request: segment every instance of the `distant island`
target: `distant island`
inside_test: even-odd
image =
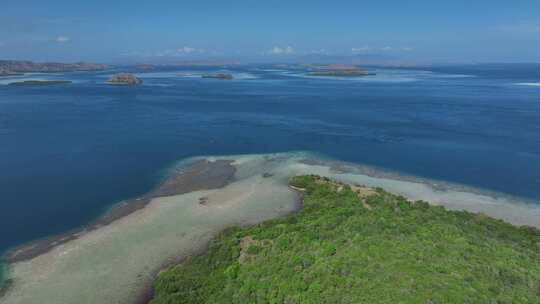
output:
[[[44,86],[53,85],[68,84],[72,83],[72,81],[60,80],[24,80],[26,81],[21,81],[9,83],[8,85],[13,86]]]
[[[136,68],[144,71],[149,71],[157,69],[155,65],[147,64],[138,64],[134,67]]]
[[[376,74],[354,66],[342,65],[326,65],[328,66],[316,67],[315,71],[308,72],[308,76],[320,76],[341,77],[360,77],[367,76],[376,75]]]
[[[113,85],[138,85],[143,83],[143,81],[135,76],[135,75],[127,73],[120,73],[112,76],[107,82],[108,84]]]
[[[319,71],[309,72],[308,75],[311,76],[324,76],[343,77],[358,77],[376,75],[375,73],[371,73],[367,71],[358,69],[353,69],[355,70],[337,70]]]
[[[0,68],[0,77],[7,76],[15,76],[23,74],[21,73],[15,72],[2,68]]]
[[[231,74],[221,73],[218,73],[214,74],[204,74],[203,73],[202,78],[210,78],[224,80],[231,80],[234,78]]]
[[[87,63],[82,62],[74,63],[38,63],[30,61],[8,60],[0,60],[0,76],[10,76],[24,73],[39,72],[43,73],[85,71],[97,71],[106,69],[108,66],[103,64]]]

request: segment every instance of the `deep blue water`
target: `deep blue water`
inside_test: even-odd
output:
[[[165,169],[177,160],[195,155],[281,152],[295,150],[309,150],[344,160],[362,163],[418,176],[449,181],[506,193],[540,201],[540,85],[540,65],[483,65],[479,66],[453,66],[424,69],[379,70],[376,77],[358,80],[314,78],[306,78],[300,72],[279,70],[268,71],[256,66],[231,69],[237,79],[230,82],[189,76],[198,72],[192,69],[155,71],[140,75],[146,83],[139,87],[113,87],[102,84],[112,72],[74,73],[59,75],[35,75],[29,78],[58,78],[76,80],[72,85],[44,87],[20,87],[0,86],[0,251],[23,242],[68,230],[89,222],[116,201],[143,194],[156,185]]]

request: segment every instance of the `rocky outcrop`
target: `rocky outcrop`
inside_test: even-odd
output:
[[[115,85],[137,85],[142,84],[142,80],[138,78],[132,74],[126,73],[120,73],[112,76],[107,82],[108,84]]]
[[[232,80],[233,78],[234,77],[230,74],[221,73],[217,73],[215,74],[206,74],[202,75],[202,78],[210,78],[224,80]]]

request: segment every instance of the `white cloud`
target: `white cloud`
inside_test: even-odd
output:
[[[361,46],[363,47],[353,48],[350,50],[354,53],[357,53],[368,52],[372,50],[373,49],[369,46]]]
[[[198,52],[202,51],[195,48],[186,46],[179,48],[176,51],[177,53],[182,54],[188,54],[196,52]]]
[[[139,52],[133,51],[127,51],[122,53],[118,54],[121,56],[139,56],[143,55]]]
[[[70,41],[71,39],[69,37],[65,36],[59,36],[55,38],[55,41],[58,43],[65,43]]]
[[[365,53],[386,52],[401,51],[406,52],[412,51],[415,50],[411,47],[397,47],[387,46],[381,47],[361,46],[363,47],[352,48],[351,51],[353,53]]]
[[[268,54],[277,55],[282,55],[291,54],[295,53],[295,51],[291,46],[281,47],[276,46],[267,52]]]
[[[136,57],[184,57],[191,56],[199,54],[217,54],[217,52],[212,50],[208,50],[191,47],[187,46],[183,46],[176,49],[169,49],[157,52],[130,51],[126,51],[120,54],[121,56]]]
[[[171,49],[159,52],[153,55],[160,57],[179,57],[197,54],[201,54],[206,52],[206,50],[187,46],[185,46],[172,50]]]
[[[312,50],[307,53],[311,54],[328,54],[329,52],[325,49],[314,49],[316,50]]]

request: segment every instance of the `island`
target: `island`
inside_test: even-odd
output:
[[[281,219],[270,220],[248,228],[231,227],[214,239],[205,255],[192,255],[182,263],[160,272],[154,285],[154,297],[150,304],[173,303],[487,303],[537,303],[540,289],[540,230],[532,227],[517,227],[484,215],[461,211],[450,211],[423,201],[410,201],[404,197],[388,193],[382,189],[344,183],[314,175],[291,177],[289,187],[302,197],[302,209],[297,213]]]
[[[362,77],[366,76],[377,75],[376,74],[360,68],[355,66],[350,65],[332,64],[333,65],[313,66],[308,67],[313,70],[309,72],[308,71],[307,75],[312,76],[319,76],[340,77]]]
[[[24,80],[26,81],[21,81],[9,83],[8,85],[13,86],[42,86],[55,85],[68,84],[72,83],[72,81],[60,80]]]
[[[22,74],[22,73],[15,72],[2,68],[0,68],[0,77],[13,76],[23,75]]]
[[[157,69],[155,65],[147,64],[139,64],[135,66],[135,68],[145,71],[149,71]]]
[[[307,65],[306,68],[308,69],[307,76],[315,76],[338,77],[362,77],[376,75],[375,73],[366,70],[358,67],[354,65],[336,64],[330,64],[326,65]]]
[[[231,80],[234,78],[231,74],[221,73],[218,73],[214,74],[204,74],[203,73],[202,78],[209,78],[223,80]]]
[[[539,208],[512,204],[503,197],[496,198],[444,186],[437,187],[412,181],[362,175],[356,165],[291,154],[197,157],[170,169],[169,174],[154,190],[117,204],[107,213],[86,225],[63,234],[40,239],[11,249],[3,258],[7,265],[0,300],[1,304],[42,303],[44,298],[50,303],[104,303],[147,303],[153,298],[154,303],[423,303],[534,303],[540,275],[540,231],[526,226],[518,227],[486,215],[501,216],[517,225],[525,224],[540,227]],[[469,206],[470,202],[479,202],[475,213],[460,211]],[[429,204],[419,199],[431,199],[449,208]],[[404,193],[406,198],[386,192]],[[77,266],[77,276],[73,276],[73,265]],[[523,300],[512,302],[513,296]],[[375,295],[385,295],[379,300]]]
[[[377,75],[374,73],[359,69],[353,69],[349,70],[333,70],[317,71],[309,72],[308,75],[311,76],[321,76],[340,77],[359,77]]]
[[[107,84],[114,85],[124,85],[129,86],[138,85],[142,84],[143,81],[135,76],[135,75],[127,73],[120,73],[113,75],[107,82]]]

